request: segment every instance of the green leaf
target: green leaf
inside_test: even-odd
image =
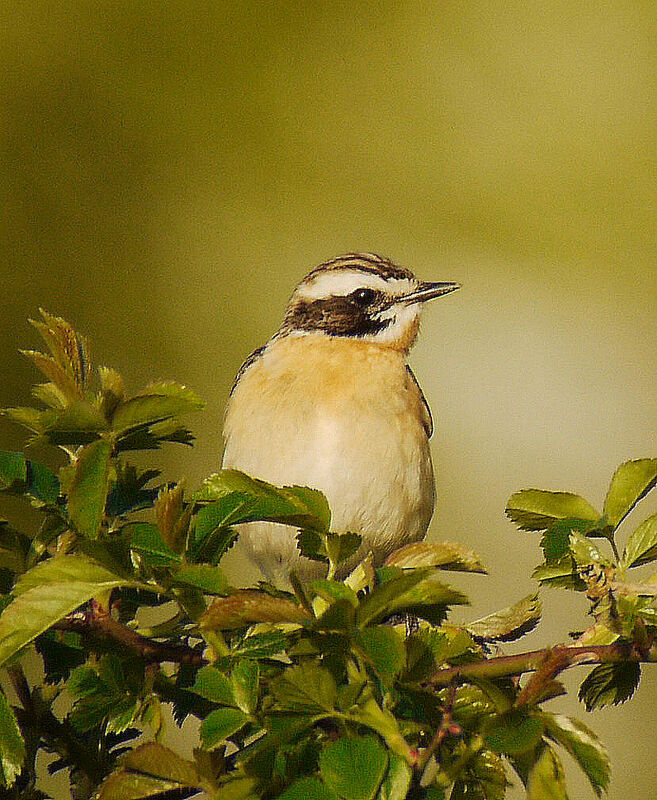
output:
[[[213,710],[201,723],[200,735],[202,744],[205,749],[213,749],[225,742],[227,738],[239,731],[248,721],[248,716],[239,709],[235,708],[221,708]]]
[[[525,597],[513,605],[470,623],[466,626],[467,631],[474,637],[486,641],[512,641],[534,629],[540,620],[541,614],[541,606],[537,593]]]
[[[372,800],[385,774],[388,764],[388,754],[377,738],[370,736],[353,738],[342,738],[325,746],[319,756],[320,773],[323,781],[339,795],[347,800]]]
[[[578,696],[588,711],[606,706],[610,704],[617,705],[629,699],[637,688],[640,677],[640,664],[635,662],[599,664],[591,671],[580,687]]]
[[[485,733],[485,746],[495,752],[510,755],[526,752],[534,748],[540,740],[543,733],[543,722],[536,714],[514,708],[490,719],[486,726]]]
[[[136,393],[135,397],[142,397],[161,396],[170,397],[187,406],[190,411],[202,410],[205,406],[204,401],[192,390],[186,386],[171,380],[157,381],[148,385],[143,389]]]
[[[379,800],[405,800],[409,789],[412,777],[412,769],[404,758],[392,752],[389,755],[389,763],[387,771],[377,796]]]
[[[34,461],[27,461],[27,493],[43,503],[55,503],[59,496],[59,480],[46,466]]]
[[[249,659],[241,659],[234,667],[231,673],[231,683],[238,707],[247,714],[251,714],[255,711],[258,701],[259,675],[259,667],[257,662]]]
[[[201,508],[196,515],[196,538],[200,541],[212,533],[215,529],[228,526],[239,522],[249,520],[253,504],[251,496],[243,492],[232,492],[223,496],[208,505]]]
[[[225,509],[216,508],[217,504],[203,507],[197,514],[191,536],[188,542],[189,558],[194,561],[208,561],[216,565],[239,537],[236,529],[226,526],[230,511],[227,515]],[[244,501],[233,495],[230,502],[235,504],[235,508],[240,510],[244,508]]]
[[[48,513],[44,518],[38,531],[31,541],[26,557],[26,568],[30,568],[36,565],[43,557],[49,545],[55,541],[59,535],[64,534],[69,528],[65,520],[57,513]],[[92,540],[84,540],[88,543]]]
[[[37,329],[52,354],[54,361],[63,369],[73,382],[76,387],[83,388],[90,369],[90,360],[88,354],[88,346],[85,337],[75,331],[71,324],[62,318],[53,315],[39,308],[43,321],[28,320]]]
[[[233,772],[225,781],[221,781],[219,792],[213,796],[212,800],[257,800],[258,794],[262,791],[259,787],[259,780],[252,777],[245,777],[237,773],[235,777]]]
[[[142,798],[159,798],[166,792],[177,791],[188,788],[211,788],[205,786],[206,782],[200,774],[194,763],[181,758],[174,752],[158,743],[150,742],[141,745],[126,754],[121,761],[121,768],[107,778],[94,796],[94,800],[138,800]]]
[[[122,535],[129,544],[130,548],[141,555],[146,563],[152,566],[168,566],[180,564],[181,556],[173,551],[164,541],[158,528],[154,524],[143,522],[136,522],[125,525],[122,530]]]
[[[644,521],[638,527],[631,535],[627,543],[623,554],[622,563],[626,568],[639,566],[648,563],[657,559],[657,513]]]
[[[223,469],[219,472],[209,475],[202,483],[201,488],[196,492],[195,499],[199,502],[215,502],[232,493],[243,494],[247,496],[251,496],[267,490],[267,487],[275,488],[263,481],[262,486],[258,486],[257,480],[238,470]]]
[[[316,530],[306,529],[302,529],[296,534],[297,547],[302,556],[311,560],[321,562],[328,563],[328,553],[326,545],[327,538],[325,533],[321,533]]]
[[[46,405],[50,408],[58,411],[64,409],[67,404],[67,399],[64,393],[52,381],[47,383],[37,384],[32,387],[31,392],[34,398]]]
[[[68,678],[73,669],[85,663],[87,655],[83,647],[81,636],[77,633],[58,631],[48,631],[36,639],[35,643],[36,649],[43,659],[46,683],[57,683]]]
[[[146,775],[118,770],[105,780],[94,795],[94,800],[144,800],[148,798],[159,800],[168,792],[182,788],[179,783],[159,778],[154,778]]]
[[[70,717],[72,724],[81,732],[88,731],[107,721],[107,732],[121,733],[133,724],[139,715],[139,702],[143,681],[143,663],[134,659],[121,659],[115,654],[106,654],[101,658],[97,669],[84,665],[74,670],[67,684],[68,691],[75,701]]]
[[[506,790],[509,785],[507,780],[503,762],[500,756],[488,750],[482,750],[473,758],[468,767],[467,778],[462,784],[463,792],[455,796],[453,792],[449,800],[471,800],[471,798],[481,798],[481,800],[503,800],[506,796]]]
[[[5,490],[11,488],[15,483],[24,484],[27,479],[26,459],[21,453],[2,450],[0,453],[0,489]]]
[[[361,545],[363,537],[356,533],[348,532],[343,533],[326,533],[326,546],[328,557],[332,563],[338,565],[345,561],[357,552]]]
[[[411,721],[398,720],[389,709],[381,706],[373,692],[373,686],[359,677],[355,683],[344,684],[339,688],[337,704],[338,709],[353,726],[366,726],[378,734],[385,742],[389,750],[405,759],[410,764],[415,763],[417,754],[413,752],[405,737],[407,735],[415,738],[424,726]],[[382,702],[393,702],[392,695],[386,695]],[[423,693],[424,697],[434,697],[428,691]],[[399,687],[395,687],[395,696],[397,691]]]
[[[404,667],[406,662],[406,654],[403,639],[391,626],[381,626],[370,626],[359,632],[356,641],[357,646],[361,648],[369,662],[381,678],[385,686],[390,687],[395,678]]]
[[[586,584],[579,576],[573,559],[569,554],[554,564],[549,564],[540,565],[533,570],[532,577],[537,580],[542,584],[550,588],[561,588],[574,589],[578,591],[582,591],[586,589]]]
[[[341,685],[338,689],[337,699],[336,704],[339,711],[347,711],[356,705],[358,700],[362,695],[365,685],[364,681],[360,681]]]
[[[0,617],[0,666],[22,648],[65,616],[90,599],[114,587],[136,585],[134,581],[111,572],[82,556],[71,555],[53,558],[40,564],[21,576],[15,588],[16,598],[9,604]]]
[[[116,462],[116,480],[112,485],[108,497],[106,510],[109,516],[120,516],[128,512],[152,507],[158,495],[159,487],[149,488],[144,488],[146,483],[160,475],[160,470],[149,470],[139,473],[133,465],[121,462]]]
[[[82,397],[82,388],[66,369],[53,358],[41,352],[29,350],[19,350],[23,355],[32,361],[35,366],[51,381],[55,384],[62,394],[71,402]]]
[[[348,600],[355,608],[358,604],[358,596],[350,587],[338,581],[325,579],[317,579],[310,582],[309,587],[313,594],[320,597],[330,604],[337,600]]]
[[[14,573],[21,573],[25,571],[26,567],[26,556],[30,549],[31,543],[28,537],[14,529],[4,521],[0,520],[0,568],[7,569]]]
[[[153,694],[141,701],[138,719],[142,727],[146,726],[151,729],[152,734],[157,742],[161,740],[165,732],[163,716],[162,705],[158,697]]]
[[[81,554],[57,555],[41,562],[18,578],[14,591],[17,599],[27,592],[52,584],[87,584],[97,586],[99,594],[109,589],[121,586],[139,586],[138,581],[112,571]]]
[[[562,745],[577,762],[586,775],[595,793],[599,797],[608,788],[611,770],[608,752],[592,730],[577,719],[558,714],[544,712],[542,716],[547,734],[552,740]]]
[[[276,487],[263,481],[252,478],[237,470],[226,469],[209,477],[195,497],[199,501],[219,501],[230,493],[236,492],[251,503],[251,507],[245,510],[239,521],[254,521],[259,520],[272,521],[327,532],[330,525],[330,511],[326,499],[322,493],[317,490],[298,486]]]
[[[527,792],[527,800],[568,800],[563,767],[559,758],[552,748],[546,745],[540,750],[540,754],[530,770],[526,786]]]
[[[120,404],[116,409],[112,418],[112,430],[118,433],[124,433],[134,428],[172,418],[176,418],[184,414],[202,409],[204,405],[203,401],[191,390],[173,382],[165,382],[151,385],[134,397]]]
[[[605,623],[611,628],[616,629],[624,639],[632,639],[640,610],[640,600],[638,596],[632,594],[626,595],[622,594],[617,596],[613,605],[609,597],[603,599],[596,608],[596,621]],[[652,587],[653,591],[657,587]]]
[[[289,668],[279,677],[273,680],[270,685],[270,690],[277,702],[277,706],[282,710],[317,714],[334,710],[337,694],[337,690],[334,678],[328,670],[312,662],[304,662],[298,666]]]
[[[331,789],[315,777],[306,777],[298,780],[292,784],[281,794],[276,796],[276,800],[340,800],[339,796]]]
[[[216,599],[202,616],[199,624],[204,628],[210,630],[227,630],[245,627],[251,624],[261,622],[271,622],[275,623],[286,622],[302,624],[311,621],[308,614],[298,603],[279,597],[273,597],[265,593],[254,590],[238,590],[229,596]]]
[[[283,487],[284,494],[294,501],[301,508],[304,515],[310,523],[310,527],[315,527],[319,530],[328,531],[331,523],[331,514],[329,506],[325,496],[321,491],[307,487],[295,486]],[[309,524],[305,520],[304,525]]]
[[[604,556],[592,540],[576,531],[570,533],[569,544],[569,549],[574,559],[577,566],[580,570],[588,566],[593,565],[610,566],[610,562]]]
[[[413,569],[427,567],[436,567],[447,570],[486,574],[486,570],[479,558],[474,552],[458,544],[446,542],[435,543],[421,542],[406,545],[392,553],[385,561],[385,566],[393,566],[405,569]]]
[[[620,638],[620,634],[616,631],[611,631],[602,621],[598,621],[577,638],[575,643],[580,646],[591,646],[612,644]]]
[[[600,515],[585,499],[575,494],[567,492],[556,492],[534,489],[525,489],[511,495],[507,503],[506,514],[521,530],[534,531],[547,530],[556,520],[568,518],[576,518],[598,522]]]
[[[640,459],[626,462],[617,469],[611,481],[604,504],[604,512],[611,525],[616,528],[625,517],[634,507],[657,483],[657,459]]]
[[[26,754],[25,745],[14,714],[3,693],[0,692],[0,764],[2,772],[2,784],[7,788],[14,784],[22,769]]]
[[[123,768],[135,771],[139,771],[153,776],[170,780],[185,786],[202,786],[203,782],[194,763],[183,759],[170,749],[158,743],[148,742],[127,753],[122,762]]]
[[[510,708],[511,699],[501,689],[490,682],[484,682],[482,686],[462,685],[457,690],[453,708],[455,719],[462,724],[469,725],[475,724],[480,725],[485,718],[499,712],[502,708]],[[493,685],[493,700],[488,693],[491,685]],[[438,713],[443,713],[439,708]]]
[[[201,589],[204,593],[215,595],[225,595],[229,586],[228,580],[222,570],[218,567],[207,564],[184,564],[172,572],[172,578],[176,584],[182,584],[192,586]]]
[[[194,525],[192,538],[190,544],[192,555],[196,560],[201,553],[212,559],[215,564],[223,554],[232,544],[237,534],[228,527],[247,518],[253,504],[251,498],[244,494],[238,493],[233,493],[223,497],[219,500],[201,508],[196,515]]]
[[[277,770],[277,753],[282,749],[288,750],[288,746],[294,748],[298,745],[303,749],[304,743],[315,752],[316,748],[310,737],[314,738],[311,729],[318,720],[316,715],[311,715],[269,711],[266,720],[266,733],[256,741],[242,760],[246,772],[251,775],[258,776],[265,781],[269,780],[273,770]],[[305,768],[301,772],[308,774],[309,770]],[[312,755],[313,766],[317,758]],[[296,776],[299,772],[295,772],[290,778]]]
[[[363,701],[362,696],[359,700],[358,706],[345,712],[345,716],[355,724],[366,726],[380,735],[387,745],[388,750],[402,757],[409,763],[413,763],[415,758],[409,745],[406,741],[400,727],[400,723],[389,710],[380,706],[374,697],[370,696]]]
[[[546,563],[551,565],[555,564],[569,552],[570,534],[575,531],[585,535],[589,535],[598,528],[597,523],[590,520],[583,520],[575,518],[566,518],[555,522],[544,532],[540,545],[543,550]]]
[[[313,624],[314,630],[351,633],[354,627],[355,621],[355,609],[351,602],[347,599],[341,599],[334,602],[317,618]]]
[[[21,425],[33,433],[38,434],[42,434],[55,416],[57,413],[50,410],[44,411],[29,407],[0,408],[0,413],[19,425]]]
[[[124,382],[122,376],[114,369],[101,366],[98,368],[101,391],[101,402],[100,406],[104,417],[110,420],[118,405],[125,400],[126,394]]]
[[[440,629],[432,628],[421,630],[407,637],[405,641],[407,669],[403,676],[404,681],[419,682],[433,674],[440,665],[458,658],[470,650],[475,651],[477,647],[470,634],[464,629],[451,627],[443,625]]]
[[[0,490],[8,491],[18,494],[27,494],[39,501],[45,503],[55,503],[59,496],[59,482],[56,476],[45,466],[37,462],[28,460],[20,453],[5,451],[0,451]]]
[[[237,704],[231,680],[222,672],[212,666],[204,666],[197,673],[194,685],[193,685],[190,690],[211,701],[219,704],[233,707],[237,707]]]
[[[344,580],[344,584],[356,592],[358,592],[366,588],[371,589],[376,581],[376,574],[374,566],[372,553],[368,553],[363,559]]]
[[[287,644],[287,640],[284,634],[280,631],[274,631],[249,635],[236,644],[231,651],[231,655],[242,656],[255,659],[268,657],[279,654],[285,650]]]
[[[111,443],[104,439],[98,439],[83,448],[77,459],[73,481],[69,493],[69,513],[72,521],[79,532],[94,539],[97,535],[104,516],[105,506],[109,484],[109,470],[111,451]]]
[[[43,434],[48,441],[55,445],[81,445],[97,440],[108,427],[105,419],[98,409],[86,400],[79,399],[73,402],[61,411],[51,411],[43,412],[42,422]]]
[[[78,553],[90,559],[116,575],[128,575],[135,584],[139,583],[139,588],[148,593],[146,596],[150,604],[160,604],[153,600],[153,593],[157,594],[159,590],[157,586],[138,582],[135,576],[134,565],[129,548],[125,540],[120,536],[113,536],[104,540],[79,539],[76,544]],[[147,604],[142,591],[140,603]]]
[[[162,442],[168,441],[191,445],[195,438],[188,429],[181,425],[178,420],[173,418],[148,424],[141,427],[135,427],[124,433],[117,439],[115,447],[117,452],[140,450],[155,450],[161,447]]]
[[[357,624],[362,627],[396,613],[403,612],[416,615],[431,622],[440,621],[448,604],[467,604],[467,598],[462,594],[431,578],[433,570],[427,569],[399,574],[376,588],[362,602],[357,610],[356,619]]]

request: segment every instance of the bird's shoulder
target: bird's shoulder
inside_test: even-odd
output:
[[[254,350],[243,362],[236,375],[230,390],[230,396],[233,395],[238,384],[249,368],[258,361],[264,352],[267,345],[262,345]]]
[[[432,416],[430,408],[422,390],[410,366],[407,363],[406,368],[407,374],[417,390],[420,400],[423,417],[422,420],[425,431],[428,438],[431,438],[434,429]]]

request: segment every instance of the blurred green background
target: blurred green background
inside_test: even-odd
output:
[[[459,280],[464,290],[428,308],[412,362],[435,415],[433,445],[439,501],[430,536],[460,541],[483,553],[492,575],[456,581],[474,599],[470,617],[486,613],[534,590],[528,574],[539,559],[538,536],[518,534],[502,514],[509,493],[526,486],[580,491],[600,507],[611,472],[624,459],[656,455],[657,297],[657,13],[653,2],[398,2],[262,2],[6,0],[0,4],[0,126],[1,406],[27,403],[35,372],[15,351],[38,344],[26,321],[42,305],[90,335],[94,360],[120,369],[133,389],[154,378],[174,378],[191,386],[209,402],[206,413],[190,421],[200,441],[192,451],[172,447],[165,456],[168,478],[186,475],[191,486],[220,465],[222,413],[232,379],[244,357],[274,332],[294,284],[320,260],[359,248],[387,254],[429,280]],[[573,699],[554,701],[551,707],[579,715],[605,739],[613,758],[612,800],[653,797],[657,788],[657,747],[644,722],[657,698],[657,671],[648,668],[635,700],[621,708],[588,715]],[[586,624],[584,599],[555,593],[544,595],[547,622],[522,647],[554,643]],[[2,422],[0,447],[19,447],[22,434]],[[230,554],[235,581],[255,577],[238,555]],[[586,783],[571,771],[572,798],[592,796]],[[1,512],[16,513],[5,500]]]

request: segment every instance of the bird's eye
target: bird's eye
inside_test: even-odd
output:
[[[377,293],[375,290],[368,288],[361,288],[356,290],[349,295],[349,299],[357,305],[363,307],[371,304],[377,298]]]

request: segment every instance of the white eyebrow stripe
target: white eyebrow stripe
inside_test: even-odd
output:
[[[412,280],[395,278],[387,280],[373,273],[358,270],[336,269],[318,273],[310,281],[301,283],[295,292],[294,299],[315,300],[332,296],[347,296],[357,289],[362,288],[368,288],[378,291],[383,291],[389,294],[401,294],[411,291],[414,287]]]

